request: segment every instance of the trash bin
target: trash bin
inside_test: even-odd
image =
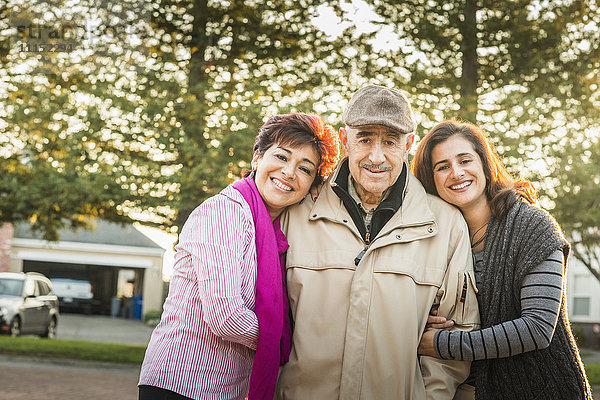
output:
[[[110,312],[111,317],[117,317],[121,311],[121,307],[122,299],[118,297],[112,297],[111,301],[111,305]]]
[[[141,295],[136,295],[138,296],[133,296],[133,302],[134,306],[133,313],[133,319],[140,320],[142,319],[142,313],[143,299]]]
[[[128,297],[124,297],[122,298],[121,311],[121,317],[124,318],[128,319],[132,317],[133,315],[132,311],[133,307],[132,308],[133,303],[132,298]]]

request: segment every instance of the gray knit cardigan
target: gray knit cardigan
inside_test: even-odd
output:
[[[522,280],[531,269],[542,262],[557,249],[563,250],[565,257],[565,272],[569,245],[555,221],[547,212],[518,200],[509,210],[505,218],[499,220],[492,217],[488,225],[484,249],[483,283],[479,289],[479,297],[482,329],[487,327],[521,317],[520,292]],[[571,331],[567,312],[566,293],[563,293],[557,325],[549,347],[504,358],[476,361],[479,365],[476,381],[476,399],[521,399],[526,400],[543,399],[586,400],[592,398],[591,391],[579,353]]]

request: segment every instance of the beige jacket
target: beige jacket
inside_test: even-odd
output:
[[[287,281],[290,304],[295,323],[290,361],[281,368],[276,395],[276,399],[319,400],[348,399],[390,400],[413,399],[452,399],[455,389],[469,374],[470,362],[440,360],[417,356],[417,348],[432,304],[439,304],[439,314],[455,320],[457,329],[470,330],[478,327],[479,319],[472,268],[472,261],[467,226],[459,211],[438,198],[427,194],[418,180],[409,173],[403,204],[368,247],[357,267],[354,260],[366,246],[346,209],[328,181],[314,204],[308,196],[300,205],[290,208],[282,223],[290,245],[287,255]]]

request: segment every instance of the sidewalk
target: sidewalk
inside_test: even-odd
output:
[[[587,349],[580,349],[580,353],[582,353],[582,359],[585,365],[586,364],[600,364],[600,351],[598,350],[593,350],[589,349],[585,348]]]
[[[2,400],[45,400],[50,399],[73,400],[104,400],[108,399],[131,400],[137,400],[137,385],[139,374],[139,366],[83,361],[44,359],[33,357],[19,357],[0,355],[0,386],[2,390]]]

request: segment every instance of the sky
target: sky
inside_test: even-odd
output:
[[[353,25],[356,27],[358,33],[374,32],[377,31],[375,39],[373,43],[374,50],[382,51],[400,48],[400,41],[397,33],[394,32],[394,27],[389,25],[379,25],[372,22],[383,20],[374,12],[372,7],[362,0],[353,0],[351,1],[340,1],[340,7],[344,12],[347,20],[342,23],[342,21],[329,6],[322,5],[317,8],[318,16],[312,19],[312,23],[317,27],[333,38],[338,37],[344,30]]]

